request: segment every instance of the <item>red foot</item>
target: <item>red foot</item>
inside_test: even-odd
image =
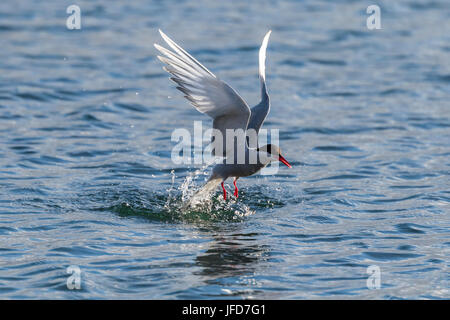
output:
[[[238,189],[236,183],[236,178],[233,183],[235,187],[234,195],[237,199],[238,197]]]
[[[227,193],[225,187],[224,186],[224,182],[222,182],[221,184],[223,191],[223,195],[225,201],[226,199]]]

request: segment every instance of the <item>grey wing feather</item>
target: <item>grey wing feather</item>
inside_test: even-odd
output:
[[[257,135],[266,117],[270,110],[270,101],[266,86],[265,77],[265,66],[266,52],[267,46],[271,31],[269,31],[265,36],[262,43],[261,47],[259,51],[259,76],[261,84],[261,101],[258,105],[254,106],[251,110],[251,114],[247,129],[247,131],[255,130],[255,132]],[[253,145],[249,145],[252,147],[258,147]]]
[[[167,65],[164,69],[172,75],[171,79],[177,84],[177,89],[184,93],[185,98],[199,111],[206,114],[214,119],[213,127],[221,132],[224,139],[222,143],[224,147],[220,154],[212,153],[218,156],[225,156],[227,152],[225,137],[226,137],[225,129],[241,129],[245,132],[250,116],[250,108],[234,89],[217,77],[199,62],[179,46],[160,30],[160,34],[173,51],[167,49],[156,44],[155,47],[165,56],[158,56],[159,59]],[[218,149],[213,146],[213,150]]]

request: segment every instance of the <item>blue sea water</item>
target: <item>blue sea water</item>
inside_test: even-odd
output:
[[[0,1],[0,299],[228,299],[423,299],[450,299],[450,101],[450,4],[447,0],[377,1],[381,9],[381,30],[368,30],[366,25],[368,1],[204,1],[79,1],[82,23],[80,31],[66,29],[67,8],[73,1]],[[267,56],[267,84],[273,105],[264,128],[280,130],[280,144],[293,169],[281,168],[276,176],[256,176],[240,179],[240,199],[221,202],[219,189],[212,210],[186,211],[179,206],[188,192],[204,182],[209,170],[197,165],[175,165],[171,160],[171,132],[177,128],[192,129],[195,120],[211,121],[192,108],[172,85],[157,58],[153,43],[163,43],[157,31],[159,27],[242,95],[251,106],[259,100],[258,50],[265,32],[272,30]],[[79,266],[81,288],[72,290],[67,287],[68,266]],[[370,289],[367,285],[369,265],[380,269],[380,289]]]

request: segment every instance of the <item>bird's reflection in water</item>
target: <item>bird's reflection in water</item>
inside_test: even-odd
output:
[[[209,234],[213,240],[208,249],[197,256],[196,261],[196,265],[202,267],[201,271],[195,275],[206,276],[208,280],[226,277],[233,277],[247,275],[252,275],[259,263],[267,258],[270,248],[268,245],[262,245],[258,243],[258,233],[240,233],[238,227],[233,227],[224,229],[220,228],[210,229],[201,231]]]

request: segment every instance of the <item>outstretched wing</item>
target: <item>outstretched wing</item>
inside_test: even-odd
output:
[[[255,134],[257,135],[270,109],[270,102],[269,97],[266,86],[265,77],[265,69],[266,51],[271,31],[269,31],[265,36],[259,51],[259,76],[261,84],[261,101],[258,105],[254,106],[251,110],[251,114],[249,122],[247,129],[249,132],[249,134],[252,134],[251,130],[255,130]],[[250,147],[257,147],[257,146],[250,143]],[[252,141],[252,139],[249,140]]]
[[[164,56],[157,57],[168,66],[163,68],[172,75],[171,79],[177,84],[177,89],[184,93],[184,97],[199,111],[206,114],[214,119],[213,127],[221,132],[223,137],[221,154],[212,153],[217,156],[226,156],[227,152],[226,135],[225,129],[241,129],[245,133],[250,115],[250,109],[243,99],[229,85],[222,81],[172,40],[160,30],[159,31],[162,37],[173,51],[167,49],[156,44],[155,46]],[[215,148],[213,143],[213,150],[220,150]],[[216,139],[215,143],[220,142]]]

